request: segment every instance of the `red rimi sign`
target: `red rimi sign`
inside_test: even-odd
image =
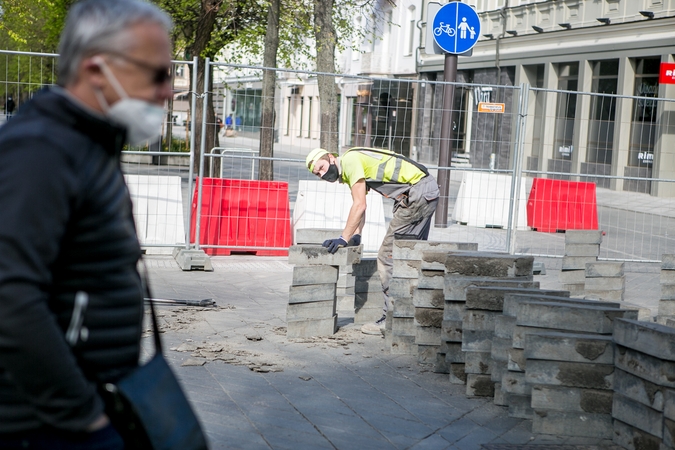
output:
[[[661,63],[660,70],[659,84],[675,84],[675,63]]]

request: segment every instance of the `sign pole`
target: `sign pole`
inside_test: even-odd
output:
[[[440,196],[435,215],[435,227],[447,228],[449,223],[448,218],[448,202],[450,178],[451,144],[454,138],[454,131],[452,125],[452,111],[454,104],[455,84],[444,84],[443,107],[441,124],[439,158],[438,167],[439,165],[438,177]],[[453,83],[456,81],[457,69],[457,62],[458,58],[457,54],[446,53],[444,63],[444,82]]]
[[[435,227],[444,228],[449,227],[448,212],[448,204],[452,142],[455,138],[453,127],[453,114],[455,87],[457,72],[458,54],[467,54],[476,43],[480,34],[481,25],[479,16],[472,7],[456,0],[451,0],[450,2],[439,8],[432,20],[432,26],[430,34],[439,48],[445,52],[444,73],[443,107],[440,136],[438,180],[439,184],[440,196],[435,215]]]

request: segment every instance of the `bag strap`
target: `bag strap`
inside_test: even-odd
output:
[[[146,263],[144,258],[142,259],[143,267],[143,273],[141,279],[143,290],[147,296],[149,305],[150,306],[152,326],[153,326],[153,335],[155,346],[156,354],[162,354],[163,352],[161,340],[159,331],[159,327],[157,318],[154,306],[153,298],[151,294],[148,279],[148,272]]]
[[[401,154],[398,154],[394,152],[386,152],[378,149],[363,147],[355,147],[348,150],[343,155],[353,150],[360,151],[365,151],[377,153],[392,157],[392,156],[407,162],[413,165],[427,176],[429,175],[428,169],[423,165]]]

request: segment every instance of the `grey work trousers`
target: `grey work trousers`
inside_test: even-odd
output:
[[[431,224],[431,220],[436,208],[440,194],[436,180],[433,176],[429,175],[410,188],[408,192],[395,201],[392,219],[378,253],[378,270],[382,283],[384,298],[383,316],[392,308],[391,298],[387,295],[392,276],[393,268],[393,245],[395,239],[427,240]]]

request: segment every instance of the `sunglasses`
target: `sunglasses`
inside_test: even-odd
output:
[[[171,79],[171,67],[158,67],[151,65],[139,60],[120,53],[114,52],[106,52],[114,56],[125,60],[153,74],[152,80],[154,84],[160,85],[165,83]]]

